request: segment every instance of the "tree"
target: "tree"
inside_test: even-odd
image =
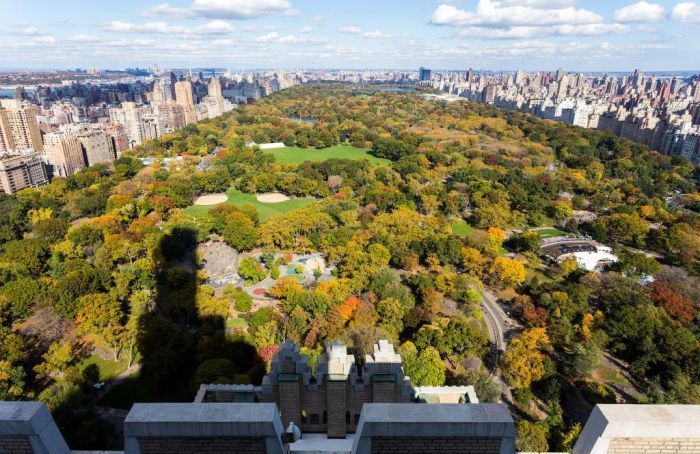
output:
[[[379,316],[379,322],[378,326],[396,338],[403,330],[403,319],[405,311],[400,301],[393,297],[389,297],[381,300],[377,305],[377,312]]]
[[[689,324],[695,319],[696,311],[691,301],[682,293],[669,285],[669,282],[664,280],[657,280],[650,285],[651,296],[655,303],[659,304],[667,312],[669,316],[685,324]]]
[[[247,216],[240,212],[234,212],[225,217],[225,225],[221,231],[222,235],[227,243],[239,251],[243,251],[251,249],[255,244],[257,240],[255,225],[253,221]]]
[[[193,381],[195,387],[199,387],[200,384],[225,384],[232,383],[233,375],[237,372],[233,362],[228,359],[222,358],[216,358],[204,361],[198,366],[194,374]]]
[[[268,291],[268,292],[272,297],[280,299],[285,298],[289,298],[293,294],[302,291],[303,289],[298,279],[292,276],[281,276],[275,283]]]
[[[124,314],[120,304],[115,300],[106,294],[89,294],[80,298],[79,304],[80,308],[76,317],[76,322],[79,334],[80,333],[88,336],[98,345],[113,351],[115,362],[118,358],[123,344],[125,327],[122,324]]]
[[[416,381],[415,383],[419,386],[442,386],[445,382],[445,365],[441,358],[439,352],[434,348],[428,347],[419,354],[417,365],[417,369],[418,375],[414,374]]]
[[[264,266],[260,263],[253,257],[245,257],[239,264],[238,270],[238,274],[244,279],[254,284],[259,282],[267,276],[267,271]]]
[[[231,285],[227,285],[223,291],[223,296],[229,299],[233,300],[236,310],[240,312],[246,312],[250,311],[252,304],[253,298],[247,293],[243,290],[239,288],[235,288]]]
[[[0,288],[0,297],[6,304],[12,317],[19,319],[28,317],[32,312],[36,304],[45,297],[46,291],[42,282],[33,278],[19,278],[19,279],[11,281]],[[0,308],[4,305],[0,300]]]
[[[526,276],[524,266],[517,260],[504,257],[497,257],[494,261],[490,271],[494,274],[496,280],[502,285],[507,287],[516,285],[523,282]]]
[[[411,380],[413,386],[442,386],[445,381],[445,366],[438,351],[432,347],[428,347],[419,353],[414,344],[410,342],[406,342],[400,346],[399,350],[402,360],[405,373]]]
[[[50,345],[48,351],[42,356],[43,362],[36,366],[33,370],[37,373],[37,377],[43,380],[48,380],[61,381],[65,377],[65,373],[75,362],[77,358],[70,341],[55,342]]]
[[[497,384],[492,378],[490,374],[484,370],[480,369],[476,371],[467,372],[457,378],[456,382],[461,385],[473,385],[480,403],[498,403],[500,396],[500,391]]]
[[[548,432],[546,424],[542,422],[538,422],[534,423],[526,420],[519,420],[516,425],[516,449],[520,452],[548,452],[549,448],[548,441],[547,443]]]
[[[481,356],[484,352],[485,348],[488,343],[488,338],[482,333],[471,325],[465,317],[452,317],[449,321],[437,343],[437,347],[440,352],[446,355],[455,353],[461,357],[467,355]]]
[[[24,269],[32,276],[38,276],[43,272],[46,266],[46,262],[50,255],[49,245],[47,241],[40,239],[22,239],[8,242],[3,245],[3,253],[0,259],[7,264],[18,266]]]
[[[502,366],[504,375],[510,384],[516,388],[528,388],[532,382],[540,379],[544,376],[545,370],[544,362],[545,356],[543,352],[550,349],[551,345],[545,328],[532,328],[522,332],[522,333],[511,341],[503,357]]]
[[[637,214],[617,213],[611,215],[603,219],[608,230],[608,234],[613,241],[632,244],[641,247],[645,245],[645,240],[650,228],[649,222],[641,218]]]
[[[349,320],[362,303],[360,299],[353,295],[351,295],[342,303],[341,303],[338,309],[340,314],[345,322]]]

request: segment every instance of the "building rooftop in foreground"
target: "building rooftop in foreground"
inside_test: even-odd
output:
[[[515,454],[514,425],[508,408],[501,404],[468,404],[369,403],[364,405],[356,433],[337,439],[330,439],[324,434],[303,434],[296,440],[283,428],[276,403],[166,403],[162,404],[136,404],[127,417],[124,428],[126,454],[206,453],[303,454],[321,454],[420,453]],[[575,454],[700,454],[700,405],[599,405],[594,408],[573,450]],[[45,405],[37,402],[0,402],[0,453],[33,454],[78,454],[68,448]]]
[[[472,387],[413,387],[409,377],[404,376],[400,357],[388,341],[380,341],[361,366],[340,342],[331,344],[313,372],[295,344],[286,342],[272,361],[261,386],[245,385],[202,385],[193,403],[170,403],[134,404],[124,423],[124,454],[167,454],[172,453],[215,454],[363,454],[386,453],[424,454],[453,453],[478,454],[515,454],[515,424],[507,405],[478,403]],[[572,454],[700,454],[700,406],[668,405],[599,405],[592,411]],[[37,402],[0,402],[0,454],[67,454],[71,453],[46,406]]]

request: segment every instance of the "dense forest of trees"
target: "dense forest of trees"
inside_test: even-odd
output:
[[[109,166],[95,166],[40,188],[0,197],[0,399],[37,399],[48,403],[72,447],[102,447],[109,442],[109,427],[95,414],[93,384],[100,381],[100,370],[87,359],[97,354],[106,361],[142,366],[132,379],[141,393],[129,397],[133,400],[190,400],[199,382],[257,383],[283,339],[298,341],[313,364],[328,340],[343,339],[361,358],[379,338],[387,338],[398,344],[406,372],[417,385],[474,384],[482,400],[497,400],[501,392],[490,373],[497,369],[511,388],[521,451],[569,450],[579,431],[582,405],[615,400],[616,392],[596,370],[604,356],[620,363],[640,396],[625,397],[648,402],[700,402],[700,328],[698,323],[700,259],[698,168],[681,158],[663,156],[607,133],[577,128],[469,102],[427,101],[418,93],[383,92],[338,84],[289,89],[210,121],[201,122],[148,143]],[[320,251],[335,268],[334,279],[303,287],[296,278],[280,277],[269,292],[280,304],[251,311],[251,297],[236,287],[215,291],[198,265],[197,245],[214,235],[241,251],[261,250],[262,260],[247,258],[240,262],[239,275],[253,282],[275,273],[275,253]],[[547,264],[538,254],[539,234],[529,228],[555,224],[614,246],[622,260],[602,273],[587,273],[571,263]],[[232,187],[248,193],[278,191],[293,197],[315,197],[316,203],[263,221],[252,206],[223,205],[196,219],[182,212],[200,194],[225,191]],[[389,160],[387,165],[340,159],[287,165],[247,143],[277,142],[310,149],[347,143]],[[492,354],[479,304],[483,288],[492,288],[509,301],[523,326],[501,358]],[[592,211],[598,218],[586,223],[566,222],[574,210]],[[144,169],[138,156],[183,157]],[[468,371],[459,365],[466,358],[481,360]],[[233,317],[246,320],[243,330],[229,325]],[[289,117],[314,118],[315,123],[296,123]],[[195,167],[203,158],[212,162],[205,171]],[[454,226],[468,223],[466,234]]]

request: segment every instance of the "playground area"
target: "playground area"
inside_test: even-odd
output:
[[[302,285],[309,285],[317,281],[330,280],[332,268],[328,267],[321,253],[313,253],[311,254],[275,254],[275,262],[279,272],[279,277],[289,276],[298,279]],[[276,280],[269,275],[267,277],[256,284],[249,286],[244,286],[242,289],[255,299],[267,299],[267,291],[275,284]],[[261,261],[262,254],[258,253],[249,255]],[[280,259],[286,257],[292,259],[285,263],[278,263]]]

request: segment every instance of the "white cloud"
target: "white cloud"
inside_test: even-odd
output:
[[[537,26],[571,24],[589,24],[600,23],[604,20],[601,15],[585,9],[577,9],[571,6],[560,8],[542,8],[525,5],[504,6],[501,2],[492,0],[479,0],[477,7],[475,12],[461,10],[451,5],[443,4],[439,5],[432,15],[431,23],[435,25],[460,26],[515,26],[519,25],[530,26]]]
[[[204,24],[199,26],[195,28],[195,32],[199,34],[223,34],[232,32],[236,29],[228,22],[223,20],[217,19]]]
[[[313,28],[311,26],[307,26],[300,29],[300,33],[309,33],[313,31]]]
[[[550,36],[595,36],[613,33],[617,34],[629,32],[629,27],[622,24],[601,24],[567,25],[562,25],[547,27],[532,27],[522,26],[506,28],[466,27],[459,30],[458,35],[467,37],[489,39],[511,39],[538,38]]]
[[[34,38],[34,42],[41,44],[53,44],[56,42],[56,38],[52,36],[42,36],[36,37]]]
[[[257,37],[256,40],[258,42],[272,42],[277,40],[281,36],[276,32],[271,32],[267,34]]]
[[[28,26],[21,31],[20,34],[27,35],[35,35],[39,33],[38,28],[33,26]]]
[[[700,23],[700,4],[692,2],[682,2],[675,5],[671,13],[672,18],[681,22],[688,23]]]
[[[389,38],[392,36],[378,30],[373,31],[361,33],[364,38],[373,39],[384,39]]]
[[[655,27],[651,25],[642,23],[643,24],[638,24],[636,28],[640,31],[647,33],[654,33],[657,31],[656,27]]]
[[[288,0],[194,0],[191,10],[199,16],[213,18],[244,19],[251,19],[276,14],[294,15],[299,13],[292,6]]]
[[[623,22],[657,21],[663,18],[664,14],[664,10],[661,5],[647,2],[643,0],[616,10],[614,16],[616,21]]]
[[[540,8],[561,8],[569,6],[572,6],[576,4],[576,0],[502,0],[501,3],[505,6],[528,6]]]
[[[351,25],[347,25],[349,26],[343,26],[339,28],[340,33],[358,34],[362,33],[362,29],[359,27]]]
[[[98,41],[98,38],[85,34],[80,34],[78,35],[70,36],[66,38],[67,41],[81,43],[94,42]]]
[[[270,32],[270,33],[257,37],[255,41],[261,43],[274,43],[288,45],[307,45],[311,46],[325,44],[327,41],[304,37],[300,37],[293,34],[283,36],[276,32]]]
[[[200,25],[195,27],[189,27],[181,25],[171,25],[164,22],[150,22],[142,24],[138,24],[129,22],[113,21],[108,23],[103,26],[103,31],[122,33],[151,33],[174,34],[211,35],[217,35],[230,33],[236,30],[231,24],[223,20],[217,19]]]
[[[142,15],[149,17],[159,16],[172,18],[177,19],[187,18],[195,16],[194,12],[191,9],[183,7],[177,7],[173,6],[168,3],[163,3],[151,7],[144,11]]]

